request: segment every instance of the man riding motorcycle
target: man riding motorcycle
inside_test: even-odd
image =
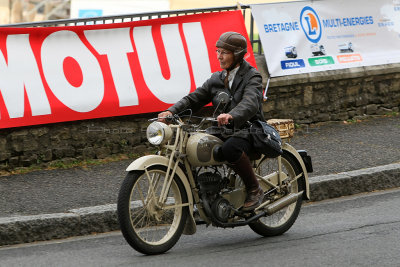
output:
[[[222,92],[227,92],[230,96],[230,102],[222,109],[217,109],[218,114],[217,119],[219,126],[233,124],[233,132],[225,139],[221,150],[224,157],[232,166],[233,170],[241,177],[246,187],[247,195],[245,202],[242,208],[243,211],[249,211],[253,210],[260,205],[263,199],[263,192],[255,175],[249,158],[249,154],[253,148],[249,132],[249,126],[248,121],[252,122],[256,120],[265,120],[263,115],[262,106],[262,79],[260,73],[252,66],[244,60],[244,56],[247,52],[247,42],[244,36],[235,32],[227,32],[222,34],[216,44],[217,49],[216,51],[220,66],[223,70],[214,73],[202,86],[198,87],[195,91],[184,97],[174,105],[167,110],[158,114],[159,121],[165,122],[165,118],[174,114],[177,114],[187,109],[191,109],[195,112],[208,103],[212,102],[214,106],[218,107],[217,95]]]

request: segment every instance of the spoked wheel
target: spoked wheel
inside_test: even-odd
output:
[[[249,224],[252,230],[261,235],[266,236],[273,236],[280,235],[289,230],[297,218],[302,204],[302,197],[299,197],[296,202],[269,216],[260,218],[260,219],[253,223]],[[289,154],[285,153],[281,156],[282,168],[282,172],[285,177],[285,182],[290,184],[289,187],[289,193],[295,193],[303,191],[305,188],[304,179],[300,178],[296,180],[294,179],[302,173],[300,166],[293,160]],[[275,158],[273,159],[264,157],[256,168],[256,173],[263,177],[278,171],[278,162],[279,158]]]
[[[120,189],[118,200],[118,217],[122,233],[127,242],[136,250],[145,254],[159,254],[165,252],[174,246],[182,234],[188,214],[188,204],[187,195],[183,185],[177,176],[173,178],[167,191],[164,197],[161,196],[163,188],[168,188],[168,183],[165,179],[167,168],[164,166],[155,166],[143,171],[132,171],[128,173]]]

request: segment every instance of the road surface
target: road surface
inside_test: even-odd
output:
[[[165,254],[156,256],[144,256],[131,249],[119,232],[53,241],[5,247],[0,248],[0,266],[190,266],[378,266],[400,266],[400,189],[360,195],[304,205],[298,219],[292,228],[284,235],[271,238],[263,238],[252,232],[249,227],[241,227],[233,229],[223,229],[211,227],[199,226],[196,234],[192,236],[182,236],[175,247]]]

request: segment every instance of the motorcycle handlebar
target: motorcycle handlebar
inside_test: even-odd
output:
[[[177,119],[172,115],[167,115],[169,116],[161,117],[153,118],[148,120],[149,122],[153,122],[161,119],[164,119],[167,124],[168,124],[174,121],[175,120]]]
[[[163,119],[166,121],[164,122],[168,124],[171,123],[177,123],[181,125],[186,124],[182,121],[181,121],[179,116],[177,115],[167,115],[169,116],[153,118],[148,120],[150,122],[158,121],[158,120]],[[202,127],[206,122],[218,122],[218,120],[216,118],[212,117],[202,117],[202,118],[199,124],[195,125],[197,124],[188,123],[192,125],[194,129],[198,129]]]

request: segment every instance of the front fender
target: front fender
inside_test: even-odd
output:
[[[146,155],[135,160],[127,167],[126,171],[140,170],[144,170],[149,167],[151,166],[158,165],[163,165],[168,167],[169,159],[165,157],[158,155]]]
[[[299,164],[301,166],[304,177],[306,188],[306,197],[308,201],[310,199],[310,195],[309,182],[308,173],[305,165],[302,159],[302,158],[295,148],[290,145],[291,144],[285,143],[282,146],[282,150],[284,150],[291,154]]]
[[[190,217],[186,224],[184,234],[194,234],[196,231],[196,225],[193,216],[193,197],[190,185],[188,179],[182,169],[178,165],[176,169],[176,174],[179,178],[184,186],[187,196],[189,203]],[[169,158],[164,157],[159,155],[146,155],[135,160],[127,167],[126,171],[143,170],[156,165],[160,165],[168,167],[169,162]],[[174,166],[175,162],[172,162],[172,166]]]

